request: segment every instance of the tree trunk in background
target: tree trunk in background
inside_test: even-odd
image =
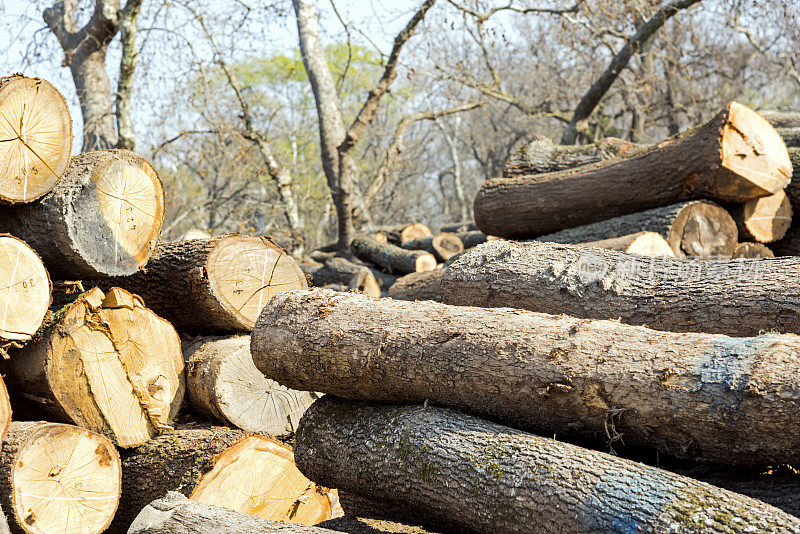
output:
[[[800,530],[800,519],[759,501],[649,466],[483,421],[448,409],[418,406],[384,406],[350,402],[326,396],[310,408],[299,427],[295,452],[298,465],[314,481],[356,493],[365,493],[375,499],[389,499],[438,519],[436,527],[446,525],[459,532],[523,533],[538,532],[693,532],[722,533],[737,532],[742,524],[756,531]]]
[[[119,14],[120,30],[120,35],[122,47],[118,82],[115,103],[115,112],[119,136],[117,147],[134,151],[136,139],[131,116],[131,102],[133,87],[133,81],[136,68],[139,61],[139,48],[137,42],[137,20],[143,0],[128,0]]]

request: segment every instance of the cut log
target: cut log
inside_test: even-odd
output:
[[[311,275],[311,281],[314,286],[320,287],[333,284],[338,285],[343,285],[374,297],[380,297],[381,287],[368,267],[362,264],[357,264],[341,257],[333,257],[325,262],[324,266],[303,268],[304,273]]]
[[[30,340],[42,323],[51,301],[51,283],[48,273],[38,255],[24,242],[10,235],[0,234],[0,355],[5,355],[5,350],[12,346],[19,348]]]
[[[278,292],[309,287],[306,278],[296,261],[268,238],[230,234],[210,239],[161,243],[145,269],[134,275],[97,282],[103,287],[118,286],[140,295],[151,309],[169,321],[181,332],[203,334],[245,332],[251,330],[260,310],[270,297]]]
[[[371,272],[377,281],[383,295],[399,278],[400,276],[392,274],[386,273],[383,271],[373,267],[369,267]]]
[[[792,128],[778,128],[777,130],[788,147],[800,147],[800,128],[796,127]]]
[[[68,106],[62,94],[45,80],[16,75],[0,78],[0,167],[0,203],[10,204],[32,202],[53,189],[68,166],[72,147],[72,124]]]
[[[739,233],[739,239],[768,243],[782,239],[792,222],[792,205],[784,190],[776,194],[752,200],[732,208],[730,212],[736,222]]]
[[[422,223],[414,223],[380,228],[373,237],[380,242],[393,244],[399,246],[408,241],[421,238],[427,237],[432,235],[430,228]]]
[[[208,239],[212,237],[210,233],[206,231],[198,229],[188,229],[177,241],[191,240],[200,239]]]
[[[706,259],[711,258],[730,257],[737,242],[738,232],[735,221],[726,210],[713,203],[705,201],[691,201],[639,212],[560,231],[539,237],[535,241],[558,243],[583,243],[604,240],[632,234],[641,231],[656,232],[666,239],[676,256],[680,258],[695,257]]]
[[[658,233],[644,231],[624,236],[586,243],[584,245],[638,255],[649,256],[658,256],[675,257],[674,252],[667,241]]]
[[[443,262],[464,250],[464,245],[459,236],[454,233],[442,232],[433,236],[406,241],[401,247],[410,250],[423,250],[429,252],[435,256],[438,261]]]
[[[611,425],[623,436],[625,444],[653,447],[672,456],[738,465],[796,464],[800,459],[800,428],[792,422],[800,415],[799,359],[800,338],[793,335],[768,335],[751,338],[730,338],[722,335],[675,333],[625,325],[614,321],[596,321],[515,310],[449,306],[432,302],[407,302],[314,290],[282,295],[266,306],[251,337],[254,365],[268,377],[294,389],[310,389],[347,398],[396,403],[421,403],[427,400],[537,432],[605,441]]]
[[[395,299],[412,301],[419,300],[429,300],[441,302],[442,298],[440,287],[441,280],[445,269],[442,268],[431,271],[408,274],[398,279],[396,283],[391,286],[388,291],[388,296]]]
[[[380,298],[382,294],[380,285],[373,274],[369,269],[361,270],[348,284],[348,290],[354,290],[365,294],[375,298]]]
[[[776,128],[800,128],[800,113],[793,111],[764,110],[759,112],[759,114],[772,124]]]
[[[407,250],[391,244],[382,243],[371,237],[362,235],[355,237],[352,243],[352,250],[355,256],[364,261],[372,263],[386,270],[390,273],[406,274],[416,272],[434,270],[437,266],[436,258],[428,252],[417,250]]]
[[[0,499],[14,532],[87,534],[104,532],[114,516],[120,496],[121,463],[117,450],[107,438],[87,430],[70,425],[41,422],[13,422],[4,441],[0,458]]]
[[[164,195],[161,183],[152,167],[140,157],[126,150],[106,150],[81,154],[71,158],[69,165],[61,180],[52,191],[36,202],[5,208],[0,214],[0,231],[7,232],[24,240],[40,255],[52,276],[64,279],[101,278],[108,276],[133,274],[146,264],[160,232],[164,209]]]
[[[349,534],[436,534],[440,531],[435,531],[427,529],[415,524],[409,524],[377,518],[369,517],[362,517],[350,515],[340,517],[321,522],[316,526],[339,532],[343,532]]]
[[[12,412],[9,395],[4,380],[0,376],[0,444],[3,441],[10,425],[12,416]],[[2,513],[0,510],[0,517],[2,517]],[[2,532],[2,528],[0,528],[0,533]]]
[[[9,387],[14,394],[15,400],[24,401],[38,414],[43,411],[56,418],[107,435],[120,447],[131,447],[145,442],[158,432],[168,429],[181,404],[184,392],[184,366],[178,335],[171,325],[146,308],[139,297],[116,288],[105,294],[95,287],[50,316],[31,342],[21,349],[11,350],[11,360],[3,362]]]
[[[184,353],[186,364],[186,386],[189,400],[196,411],[208,417],[251,432],[279,436],[293,434],[303,413],[318,396],[314,393],[291,390],[265,377],[254,366],[250,352],[250,336],[217,337],[198,338],[187,344]]]
[[[464,232],[477,231],[478,229],[477,225],[473,222],[462,222],[458,223],[453,223],[442,225],[440,228],[440,232],[445,232],[460,233]]]
[[[238,441],[215,458],[213,468],[202,476],[189,497],[196,502],[220,506],[264,519],[311,525],[330,519],[332,515],[332,497],[327,489],[315,485],[300,472],[295,465],[293,453],[289,447],[261,436],[250,436]]]
[[[743,243],[739,243],[734,250],[732,257],[732,259],[743,258],[774,258],[775,256],[773,252],[765,245],[761,243],[756,243],[747,242]]]
[[[644,149],[646,145],[639,145],[621,139],[610,137],[589,145],[556,145],[548,137],[537,135],[533,140],[527,143],[509,158],[503,170],[503,177],[548,173],[559,171],[603,161],[632,155]]]
[[[500,241],[484,244],[466,253],[449,266],[442,280],[442,292],[445,303],[487,307],[505,306],[549,313],[561,313],[577,317],[595,319],[617,319],[629,324],[646,325],[662,330],[685,332],[711,332],[739,336],[756,335],[762,331],[800,333],[800,317],[794,312],[800,304],[800,269],[800,260],[792,258],[715,261],[711,262],[630,256],[611,251],[577,246],[542,243],[521,244]]]
[[[563,229],[670,204],[683,200],[706,198],[734,202],[741,202],[775,193],[786,187],[793,172],[786,147],[773,127],[749,108],[732,101],[727,107],[708,123],[653,146],[634,156],[609,160],[552,173],[491,179],[484,183],[475,200],[474,209],[476,222],[480,230],[487,234],[510,238],[529,238]]]
[[[800,529],[800,519],[759,501],[656,468],[515,430],[439,407],[363,405],[325,396],[311,408],[301,423],[296,446],[297,466],[314,480],[350,491],[401,502],[438,518],[441,525],[467,532],[523,533],[528,532],[733,532],[741,530],[790,531]]]
[[[178,492],[168,492],[165,496],[151,503],[141,511],[131,525],[128,534],[184,534],[188,533],[203,534],[250,534],[275,532],[285,534],[337,534],[336,531],[325,528],[266,520],[243,514],[218,506],[197,503]]]

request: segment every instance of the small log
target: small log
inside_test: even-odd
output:
[[[19,74],[0,78],[0,115],[4,119],[0,125],[0,159],[4,169],[0,175],[0,204],[11,204],[32,202],[51,191],[55,186],[68,166],[72,148],[72,124],[68,106],[62,94],[48,82],[42,79],[25,77]]]
[[[196,411],[210,418],[251,432],[267,434],[273,436],[285,436],[293,434],[303,413],[319,396],[313,393],[291,390],[265,377],[254,366],[250,352],[250,336],[233,336],[229,337],[204,337],[196,339],[187,344],[183,352],[186,363],[186,387],[189,401]]]
[[[638,145],[621,139],[610,137],[589,145],[557,145],[545,136],[538,135],[509,158],[503,170],[503,176],[507,177],[555,172],[608,160],[632,155],[645,148],[645,145]]]
[[[42,422],[13,422],[4,440],[0,457],[0,500],[14,532],[43,533],[104,533],[115,514],[120,496],[121,467],[119,454],[111,442],[103,436],[71,425]]]
[[[142,158],[127,150],[104,150],[77,155],[71,158],[69,166],[53,190],[36,202],[5,208],[0,214],[0,232],[7,232],[24,240],[40,255],[51,275],[63,279],[102,278],[107,276],[128,275],[139,271],[147,262],[159,234],[164,214],[164,192],[160,181],[152,167]]]
[[[412,406],[363,405],[326,396],[310,408],[300,425],[296,447],[297,466],[315,481],[348,491],[396,501],[438,518],[437,524],[468,532],[691,532],[728,533],[745,527],[757,531],[790,531],[800,529],[800,519],[754,499],[649,466],[526,433],[443,408]]]
[[[483,233],[509,238],[530,238],[559,230],[687,200],[705,198],[733,202],[741,202],[778,192],[788,185],[792,170],[786,146],[772,126],[752,110],[736,102],[732,102],[709,122],[651,147],[633,156],[604,161],[552,173],[490,179],[484,183],[475,200],[474,209],[476,223]]]
[[[793,212],[790,200],[783,190],[775,194],[748,201],[744,204],[733,207],[730,211],[737,225],[740,240],[756,241],[762,243],[770,243],[782,239],[791,225]]]
[[[428,252],[416,250],[407,250],[391,244],[382,243],[371,237],[362,235],[355,237],[352,243],[352,250],[355,256],[364,261],[372,263],[386,270],[390,273],[406,274],[415,272],[435,270],[437,263],[435,257]]]
[[[631,254],[647,256],[656,256],[675,257],[674,252],[667,241],[658,233],[644,231],[624,236],[586,243],[584,245]]]
[[[466,250],[474,247],[485,242],[491,238],[483,233],[479,231],[466,231],[457,234],[461,240],[463,245],[464,250]]]
[[[334,534],[338,532],[326,528],[266,520],[233,511],[223,507],[198,503],[177,492],[171,491],[161,498],[148,504],[135,519],[128,530],[128,534],[183,534],[191,532],[197,534],[217,534],[223,532],[229,534],[279,533],[286,534]]]
[[[388,291],[388,296],[394,299],[414,301],[417,300],[429,300],[438,302],[442,302],[442,297],[440,287],[441,280],[445,269],[441,268],[431,271],[408,274],[398,279],[396,283],[391,286]]]
[[[800,338],[793,335],[767,335],[751,338],[730,338],[723,335],[675,333],[625,325],[615,321],[596,321],[515,310],[449,306],[428,301],[408,302],[315,290],[280,295],[265,308],[251,337],[254,365],[268,377],[294,389],[311,389],[345,398],[395,403],[421,403],[427,400],[547,435],[560,434],[602,442],[623,434],[625,444],[653,447],[671,456],[740,465],[796,464],[800,459],[800,428],[792,422],[800,416],[800,360],[790,355],[800,352]]]
[[[411,240],[427,237],[432,235],[430,227],[418,222],[409,224],[379,228],[373,237],[380,242],[392,244],[399,246]]]
[[[435,256],[438,261],[443,262],[464,250],[464,245],[459,236],[454,233],[442,232],[433,236],[406,241],[401,247],[410,250],[423,250],[429,252]]]
[[[641,231],[656,232],[667,240],[676,257],[683,258],[689,257],[706,259],[713,258],[729,258],[737,242],[738,232],[735,221],[725,209],[713,203],[705,201],[690,201],[618,217],[556,232],[539,237],[535,241],[571,244],[605,240],[632,234]]]
[[[73,302],[55,311],[25,347],[11,351],[11,360],[2,363],[9,387],[17,400],[39,415],[44,412],[59,420],[72,423],[105,435],[121,447],[131,447],[145,442],[159,432],[168,429],[181,404],[184,393],[184,366],[178,335],[171,325],[146,308],[139,297],[115,287],[106,294],[98,288],[93,288]]]
[[[199,239],[208,239],[213,236],[208,232],[200,229],[189,229],[177,240],[180,241]]]
[[[357,273],[351,280],[348,286],[348,290],[359,292],[375,298],[380,298],[382,294],[381,287],[372,272],[367,267]]]
[[[792,258],[715,261],[711,262],[629,256],[612,251],[577,246],[543,243],[522,244],[499,241],[485,244],[466,253],[449,266],[442,280],[443,301],[450,304],[489,307],[511,307],[549,313],[560,313],[588,319],[617,319],[629,324],[646,325],[665,330],[683,332],[712,332],[738,336],[756,335],[765,330],[800,334],[800,316],[793,312],[800,304],[800,260]]]
[[[371,272],[375,278],[381,290],[382,294],[386,293],[388,290],[400,277],[399,275],[391,274],[385,272],[379,269],[370,266],[369,268]]]
[[[229,234],[209,239],[161,243],[145,269],[135,275],[96,282],[103,287],[118,286],[140,295],[151,309],[169,321],[181,332],[206,334],[246,332],[251,329],[263,304],[278,292],[309,287],[306,278],[296,261],[268,238]]]
[[[743,258],[774,258],[775,256],[773,252],[765,245],[761,243],[756,243],[747,242],[743,243],[739,243],[734,250],[732,255],[732,259]]]
[[[51,301],[51,283],[48,273],[39,257],[26,243],[10,235],[0,233],[0,281],[0,323],[0,355],[4,355],[6,349],[12,346],[18,348],[30,340],[42,323]]]

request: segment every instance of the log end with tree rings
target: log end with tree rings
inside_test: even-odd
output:
[[[738,240],[738,232],[735,221],[725,209],[713,203],[705,201],[697,201],[689,204],[682,208],[676,217],[670,229],[667,240],[675,253],[676,257],[683,258],[687,257],[704,259],[715,258],[729,258],[733,252]]]
[[[646,256],[659,256],[674,257],[674,252],[668,243],[666,239],[656,232],[643,231],[634,234],[613,238],[591,242],[584,243],[585,245],[590,246],[623,252],[630,254]]]
[[[231,235],[220,240],[209,255],[206,264],[207,274],[213,293],[225,310],[247,330],[251,330],[262,308],[273,295],[284,291],[308,288],[307,278],[294,259],[268,238]]]
[[[0,233],[0,350],[4,345],[19,346],[30,340],[41,324],[51,302],[51,281],[41,259],[26,243],[10,235]]]
[[[262,436],[250,436],[240,440],[215,458],[213,468],[202,476],[189,498],[199,503],[221,506],[235,511],[269,520],[313,525],[332,518],[335,492],[317,486],[303,475],[295,465],[293,452],[286,446]]]
[[[72,149],[72,124],[68,106],[62,94],[45,80],[15,75],[4,78],[0,77],[0,202],[10,204],[31,202],[52,190],[67,167]]]
[[[74,214],[69,221],[69,232],[76,251],[100,275],[118,276],[132,274],[138,271],[147,263],[160,232],[164,214],[164,192],[160,179],[147,161],[128,150],[110,150],[82,154],[73,158],[73,165],[80,166],[81,161],[76,158],[96,158],[96,164],[88,184],[72,202]]]
[[[417,222],[404,226],[400,232],[400,242],[401,244],[411,240],[427,237],[432,235],[430,228],[425,224]]]
[[[751,200],[735,211],[734,216],[742,239],[751,239],[761,243],[770,243],[782,239],[791,225],[793,212],[789,196],[782,190],[775,194]]]
[[[774,258],[775,256],[771,249],[761,243],[756,243],[746,242],[744,243],[739,243],[736,247],[732,255],[732,259],[745,258]]]
[[[21,349],[14,351],[8,365],[8,387],[35,402],[38,409],[48,410],[59,418],[108,436],[120,447],[132,447],[146,442],[158,433],[169,429],[182,401],[185,387],[184,366],[178,335],[171,325],[146,308],[140,298],[116,287],[105,294],[97,287],[81,295],[74,303],[59,309],[37,334],[36,339]]]
[[[460,237],[454,233],[441,232],[432,237],[432,246],[442,261],[445,261],[464,250],[464,245]]]
[[[728,104],[728,116],[722,131],[722,162],[716,178],[716,189],[720,199],[729,198],[733,201],[738,198],[759,197],[777,193],[789,184],[792,174],[792,166],[786,145],[776,129],[765,119],[748,107],[733,101]]]
[[[72,425],[48,423],[15,422],[12,426],[3,453],[10,455],[4,461],[12,462],[10,476],[13,510],[9,511],[18,527],[29,533],[57,532],[75,534],[90,534],[104,532],[111,522],[117,509],[121,487],[121,464],[118,452],[106,437]]]

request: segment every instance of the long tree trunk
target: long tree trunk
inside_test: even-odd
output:
[[[48,82],[37,78],[27,78],[21,75],[13,75],[8,77],[0,77],[0,114],[4,119],[0,124],[0,159],[3,163],[4,170],[0,175],[0,204],[24,203],[34,201],[50,191],[56,185],[69,162],[72,146],[72,124],[68,106],[62,94]]]
[[[559,230],[691,199],[707,198],[735,202],[741,202],[778,192],[788,184],[792,169],[787,150],[779,135],[769,123],[745,106],[733,102],[706,124],[658,144],[634,156],[609,160],[552,173],[491,179],[484,183],[475,200],[475,220],[481,230],[487,234],[513,238],[534,237]]]
[[[497,240],[463,254],[447,270],[441,282],[445,303],[489,307],[505,306],[549,313],[562,313],[577,317],[596,319],[618,319],[623,322],[673,331],[721,333],[736,336],[756,335],[763,331],[800,333],[800,318],[794,311],[800,303],[800,264],[797,259],[759,259],[711,262],[630,256],[611,251],[577,246],[542,243],[519,244]]]
[[[300,418],[304,412],[318,397],[315,393],[292,390],[264,377],[254,366],[250,352],[250,336],[235,336],[231,337],[205,337],[194,339],[183,349],[186,362],[186,387],[189,400],[196,411],[208,417],[251,432],[277,436],[286,436],[294,433]]]
[[[439,523],[464,532],[522,533],[534,532],[736,532],[743,527],[766,531],[800,530],[800,519],[756,500],[652,467],[504,427],[446,409],[432,407],[367,405],[326,397],[315,403],[302,420],[296,446],[297,465],[314,480],[352,492],[393,500],[437,518]]]
[[[70,422],[108,436],[118,445],[124,447],[136,446],[147,441],[157,433],[168,429],[181,404],[184,393],[184,365],[178,336],[173,327],[146,308],[139,298],[118,288],[113,289],[105,294],[97,287],[80,296],[76,301],[57,310],[48,318],[33,340],[22,348],[10,351],[11,359],[2,363],[13,397],[35,414],[45,412],[65,422]]]
[[[267,237],[254,237],[229,234],[208,239],[160,243],[146,267],[135,275],[95,281],[104,287],[119,286],[141,296],[149,307],[173,324],[180,332],[201,334],[247,332],[251,329],[264,303],[276,292],[308,288],[305,275],[292,258]]]
[[[128,534],[180,534],[189,532],[197,534],[217,534],[223,532],[229,534],[280,533],[285,534],[337,534],[338,531],[318,527],[266,520],[233,511],[223,507],[197,503],[178,492],[168,492],[165,496],[148,504],[139,514],[130,526]]]
[[[793,463],[800,459],[800,430],[793,422],[800,413],[800,388],[796,388],[800,361],[789,356],[800,350],[800,337],[770,334],[753,338],[731,338],[720,335],[663,332],[609,321],[595,321],[506,309],[456,307],[430,302],[404,302],[319,290],[279,295],[265,308],[252,335],[252,353],[256,367],[270,378],[295,389],[312,389],[342,397],[387,402],[421,403],[427,400],[549,435],[556,433],[603,441],[623,434],[625,444],[648,446],[677,457],[695,458],[735,465]]]
[[[682,258],[691,257],[707,258],[730,257],[737,242],[738,233],[735,221],[726,210],[709,201],[690,201],[631,214],[559,231],[539,237],[536,241],[568,244],[592,242],[619,237],[642,231],[656,232],[666,239],[676,257]]]
[[[43,422],[13,422],[4,440],[0,457],[0,500],[14,532],[44,533],[48,532],[98,534],[105,532],[115,514],[120,496],[121,467],[119,454],[111,442],[105,437],[75,426]]]
[[[47,271],[38,255],[24,242],[8,234],[0,234],[0,354],[11,346],[18,348],[30,340],[42,323],[51,303],[51,282]]]
[[[142,158],[127,150],[105,150],[85,153],[72,157],[68,168],[55,188],[37,202],[5,208],[0,213],[0,231],[10,233],[24,240],[38,253],[53,276],[68,279],[93,278],[136,273],[147,263],[160,231],[164,215],[164,192],[160,181],[152,167]]]
[[[352,240],[352,250],[354,255],[361,260],[375,264],[390,273],[406,274],[423,271],[430,271],[436,268],[437,264],[435,257],[428,252],[416,250],[407,250],[391,244],[380,242],[374,238],[361,235]]]

